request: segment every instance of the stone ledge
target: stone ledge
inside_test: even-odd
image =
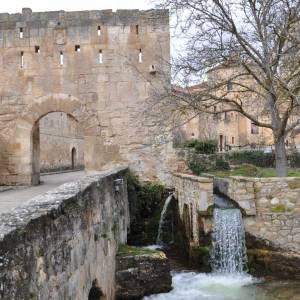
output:
[[[59,209],[60,206],[66,201],[75,198],[78,194],[82,194],[92,183],[100,184],[100,180],[110,176],[117,175],[128,170],[127,166],[122,167],[118,167],[113,169],[100,172],[94,175],[87,176],[80,180],[63,184],[55,189],[35,197],[24,204],[6,213],[0,214],[0,242],[3,241],[4,237],[16,230],[20,230],[23,228],[33,220],[41,217]]]
[[[204,183],[213,183],[213,178],[204,177],[200,177],[195,175],[186,174],[182,173],[174,173],[173,176],[181,178],[186,179],[197,182]]]
[[[153,22],[155,19],[168,24],[164,19],[169,20],[169,10],[159,9],[140,10],[136,9],[124,10],[121,9],[114,12],[110,9],[104,10],[78,11],[65,11],[33,12],[28,8],[24,9],[22,13],[16,13],[12,14],[6,13],[0,13],[0,20],[2,29],[4,29],[6,21],[8,26],[12,26],[11,22],[23,22],[24,24],[27,22],[35,23],[40,22],[45,24],[45,21],[62,21],[62,27],[70,20],[74,19],[79,20],[96,20],[101,21],[102,24],[106,25],[106,24],[110,25],[117,24],[130,25],[135,24],[139,20],[149,20],[149,22]]]

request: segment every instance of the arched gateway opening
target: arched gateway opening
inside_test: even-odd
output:
[[[112,157],[115,158],[119,155],[118,147],[106,145],[105,144],[101,135],[101,128],[99,123],[99,119],[96,112],[89,109],[79,100],[69,95],[61,94],[52,94],[38,99],[28,106],[17,122],[14,144],[18,145],[15,150],[15,172],[16,176],[12,179],[17,183],[37,185],[40,181],[41,160],[40,162],[41,153],[40,143],[41,145],[40,121],[49,114],[54,113],[63,113],[76,122],[82,131],[84,159],[85,170],[98,170],[105,169],[108,162],[113,161]],[[71,168],[75,166],[78,162],[78,152],[73,152],[74,145],[71,145],[66,154]]]
[[[72,170],[77,170],[84,169],[84,136],[77,120],[73,117],[63,112],[52,112],[39,119],[33,127],[32,138],[32,184],[35,185],[39,184],[40,179],[40,175],[47,173],[53,173],[66,172]],[[45,176],[42,180],[44,181]]]

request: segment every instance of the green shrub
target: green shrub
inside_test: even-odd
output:
[[[190,161],[188,164],[189,169],[191,170],[194,175],[200,176],[201,174],[202,173],[207,171],[207,168],[203,165],[193,161]]]
[[[272,153],[265,153],[262,151],[241,151],[237,152],[234,152],[227,154],[227,159],[233,164],[244,164],[242,163],[250,164],[261,167],[266,168],[270,168],[275,166],[275,155]]]
[[[295,168],[300,168],[300,153],[296,152],[293,152],[290,156],[289,154],[290,166],[290,167]]]
[[[158,228],[158,224],[162,205],[163,205],[165,188],[163,185],[157,182],[140,182],[138,177],[130,171],[127,177],[127,184],[129,204],[130,214],[130,233],[128,237],[129,243],[137,245],[154,244]]]
[[[184,143],[184,146],[190,148],[194,148],[197,153],[206,154],[213,154],[217,152],[218,146],[217,141],[215,140],[207,140],[201,141],[194,139],[195,140],[191,140]]]
[[[215,165],[216,170],[230,170],[230,166],[228,162],[221,158],[218,158],[216,161],[216,167]]]

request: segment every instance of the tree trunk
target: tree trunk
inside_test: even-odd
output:
[[[281,137],[276,138],[275,146],[275,150],[276,168],[277,176],[280,177],[286,177],[288,174],[288,168],[286,151],[285,146],[285,140],[284,136],[279,136]]]

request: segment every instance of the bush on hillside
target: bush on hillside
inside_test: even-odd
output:
[[[221,158],[218,158],[216,161],[216,167],[215,165],[216,170],[218,170],[225,171],[230,170],[230,166],[228,162]]]

